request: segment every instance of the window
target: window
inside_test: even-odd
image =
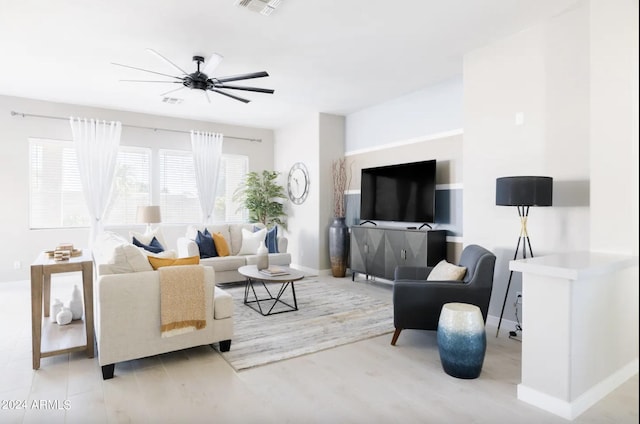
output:
[[[233,194],[243,180],[248,170],[248,157],[243,155],[223,155],[221,160],[220,169],[220,176],[218,182],[217,193],[214,214],[214,218],[215,222],[245,222],[248,218],[248,212],[245,208],[239,209],[242,206],[232,200]]]
[[[151,204],[150,175],[151,150],[147,148],[120,146],[114,176],[114,180],[110,202],[105,215],[105,224],[111,225],[136,224],[137,207]]]
[[[201,221],[201,212],[196,183],[192,155],[191,151],[165,150],[159,150],[160,169],[159,173],[160,181],[160,205],[163,223],[195,223]]]
[[[160,205],[162,212],[162,220],[166,223],[194,223],[202,220],[192,156],[191,151],[160,150]],[[247,172],[248,166],[248,157],[243,155],[223,155],[221,159],[219,180],[213,218],[215,222],[241,222],[246,220],[247,214],[246,210],[238,210],[239,205],[232,200],[233,194]]]
[[[89,214],[85,202],[79,175],[74,144],[70,141],[49,140],[29,138],[30,174],[30,228],[89,227]]]
[[[105,216],[105,225],[127,225],[136,223],[136,210],[139,205],[160,204],[163,223],[196,223],[201,221],[201,212],[191,151],[169,150],[159,150],[159,199],[152,198],[151,149],[126,146],[120,146],[117,161],[112,195]],[[82,189],[73,142],[31,138],[29,142],[30,174],[30,228],[53,228],[89,227],[90,220]],[[214,222],[242,222],[247,219],[248,213],[232,200],[233,195],[248,169],[248,157],[241,155],[222,155],[214,214]]]

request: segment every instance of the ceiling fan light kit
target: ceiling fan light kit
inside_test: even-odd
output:
[[[159,53],[152,49],[146,49],[167,63],[180,72],[179,76],[172,75],[127,65],[116,63],[111,64],[172,78],[173,80],[162,81],[148,80],[120,80],[131,82],[147,82],[160,83],[181,84],[182,86],[168,91],[160,95],[163,97],[170,93],[186,88],[203,91],[209,103],[211,102],[208,93],[209,91],[217,93],[248,104],[249,100],[224,91],[228,89],[273,94],[274,90],[265,88],[231,85],[224,84],[227,82],[266,77],[270,75],[265,71],[222,77],[210,77],[209,75],[222,60],[222,56],[214,53],[201,72],[201,65],[206,62],[203,56],[196,55],[191,58],[196,64],[197,68],[196,72],[188,73],[171,61]]]

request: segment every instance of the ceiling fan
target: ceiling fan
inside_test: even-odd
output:
[[[199,90],[203,91],[209,103],[211,103],[208,92],[215,92],[248,104],[250,100],[229,93],[222,90],[238,90],[263,93],[273,94],[275,90],[263,88],[232,85],[225,84],[228,82],[244,80],[269,76],[266,71],[222,77],[212,77],[210,76],[222,59],[221,55],[214,53],[207,62],[203,70],[201,70],[201,66],[205,61],[203,56],[193,56],[193,60],[197,65],[197,71],[189,73],[153,49],[146,49],[150,52],[169,64],[181,73],[177,76],[113,62],[111,63],[115,65],[138,70],[164,76],[173,79],[164,81],[146,80],[121,80],[119,81],[180,84],[180,87],[172,89],[160,95],[163,96],[186,88]]]

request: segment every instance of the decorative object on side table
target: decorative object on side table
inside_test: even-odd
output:
[[[530,206],[552,206],[553,180],[551,177],[541,176],[515,176],[511,177],[502,177],[496,179],[496,205],[501,206],[516,206],[521,223],[521,227],[514,255],[513,260],[517,259],[520,244],[522,243],[522,254],[523,258],[527,258],[527,246],[532,259],[533,254],[527,228],[527,223]],[[511,270],[509,277],[501,312],[496,333],[496,337],[498,337],[513,274]],[[511,332],[511,337],[518,334],[515,332]],[[518,322],[518,330],[522,330]]]
[[[329,229],[329,252],[332,274],[335,277],[344,277],[346,273],[349,249],[349,229],[345,222],[345,201],[344,194],[348,184],[347,162],[345,158],[341,158],[333,161],[332,166],[333,186],[334,217]]]
[[[440,358],[444,370],[447,374],[457,378],[468,379],[474,379],[480,375],[486,350],[486,335],[482,313],[478,306],[462,303],[446,303],[442,308],[437,330],[437,339]]]
[[[70,309],[66,307],[63,307],[58,313],[56,316],[56,322],[60,325],[65,325],[69,324],[72,320],[72,313]]]
[[[63,307],[63,303],[59,300],[61,299],[56,298],[50,307],[50,315],[51,320],[55,322],[57,319],[57,314],[61,311]]]
[[[77,285],[74,285],[74,289],[72,293],[72,297],[69,303],[69,308],[72,314],[72,319],[77,320],[81,319],[83,314],[83,307],[80,290],[79,290]]]
[[[57,262],[69,260],[72,257],[77,257],[82,255],[82,251],[79,249],[75,249],[71,243],[62,243],[57,246],[54,250],[49,250],[45,251],[46,255],[50,258]]]

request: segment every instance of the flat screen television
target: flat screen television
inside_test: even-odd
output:
[[[425,223],[433,223],[435,216],[435,196],[436,160],[425,161],[362,169],[361,178],[361,194],[360,219],[364,221],[391,221]]]

